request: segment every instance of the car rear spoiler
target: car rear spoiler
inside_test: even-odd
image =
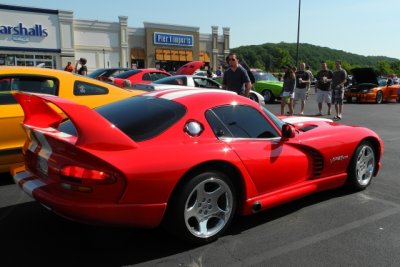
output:
[[[57,129],[64,118],[57,111],[50,107],[47,103],[53,104],[63,111],[67,117],[71,120],[77,131],[77,140],[75,145],[89,149],[104,150],[123,150],[135,148],[139,146],[118,128],[96,112],[88,107],[83,105],[77,104],[70,100],[50,95],[17,92],[13,92],[13,94],[23,109],[25,114],[25,118],[23,123],[27,126],[31,126],[39,128],[46,128],[51,127]]]

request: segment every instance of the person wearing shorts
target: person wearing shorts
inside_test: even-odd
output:
[[[307,95],[307,84],[310,83],[310,78],[309,73],[305,71],[305,68],[306,64],[304,63],[299,64],[299,69],[300,70],[296,71],[296,87],[294,97],[294,99],[293,110],[298,100],[301,104],[301,108],[299,114],[299,115],[303,115],[304,113],[305,103]]]
[[[338,120],[342,118],[343,107],[344,89],[344,84],[346,83],[347,79],[347,74],[345,70],[341,68],[341,62],[342,61],[338,60],[335,62],[336,66],[336,70],[333,74],[332,81],[332,104],[334,104],[335,108],[336,114],[333,119]]]
[[[327,68],[327,66],[326,62],[322,61],[321,64],[321,70],[317,73],[316,77],[317,81],[316,86],[316,100],[318,104],[318,112],[315,116],[322,116],[322,110],[323,104],[324,102],[328,105],[328,110],[327,114],[331,116],[331,103],[332,99],[331,90],[331,84],[333,75],[332,71]]]
[[[293,116],[293,104],[294,92],[296,85],[296,77],[292,67],[290,65],[286,65],[281,68],[285,70],[285,73],[283,77],[283,87],[281,95],[281,115],[285,114],[284,110],[286,105],[288,106],[289,110],[287,114],[291,116],[292,114]]]

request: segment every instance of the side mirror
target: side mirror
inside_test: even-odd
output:
[[[294,127],[292,125],[288,124],[284,124],[282,127],[282,138],[285,139],[289,139],[295,137],[296,131]]]

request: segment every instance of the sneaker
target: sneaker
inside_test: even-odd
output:
[[[320,112],[315,115],[316,116],[320,116],[324,115]]]
[[[305,114],[302,112],[300,112],[299,115],[302,116]]]
[[[339,121],[342,117],[343,116],[337,116],[337,118]]]
[[[331,112],[329,110],[327,114],[330,115],[331,115]]]
[[[338,120],[338,116],[335,116],[334,115],[333,120]]]

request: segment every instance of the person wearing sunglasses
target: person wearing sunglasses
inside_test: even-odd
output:
[[[246,70],[239,64],[237,55],[234,53],[230,53],[226,58],[229,68],[224,72],[222,84],[222,89],[233,91],[248,98],[251,87],[251,81]]]

